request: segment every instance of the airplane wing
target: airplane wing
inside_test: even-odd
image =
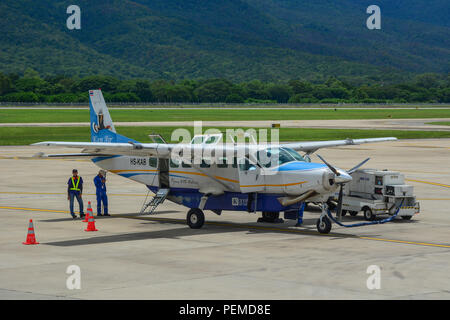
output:
[[[170,158],[172,151],[180,151],[184,146],[179,144],[149,143],[137,143],[133,142],[123,143],[89,142],[66,142],[48,141],[32,144],[36,146],[46,146],[76,148],[82,149],[82,153],[77,155],[89,154],[89,156],[110,155],[145,156],[152,156],[162,158]],[[387,137],[385,138],[351,139],[326,141],[285,143],[278,146],[283,147],[287,147],[298,151],[302,151],[308,154],[314,153],[317,149],[349,145],[355,145],[378,142],[391,141],[398,140],[394,137]],[[195,148],[205,151],[212,150],[218,147],[225,151],[229,149],[236,153],[240,148],[245,149],[245,155],[249,150],[253,149],[253,146],[230,146],[223,145],[221,146],[183,145],[194,152]],[[260,146],[255,149],[259,149],[265,146]],[[75,154],[71,154],[73,157]],[[50,157],[53,155],[47,155]]]
[[[368,143],[382,142],[389,141],[394,141],[398,139],[394,137],[385,137],[383,138],[378,138],[356,139],[334,140],[328,141],[306,142],[302,142],[288,143],[280,144],[281,147],[287,147],[293,149],[297,151],[301,151],[305,152],[309,154],[314,152],[319,149],[324,148],[334,147],[348,145],[356,145]]]
[[[65,147],[82,149],[82,154],[97,155],[118,155],[141,156],[153,156],[163,158],[169,158],[172,146],[167,144],[147,143],[142,144],[133,142],[127,143],[115,143],[93,142],[69,142],[48,141],[31,144],[37,146]]]

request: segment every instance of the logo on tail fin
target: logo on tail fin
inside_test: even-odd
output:
[[[91,131],[91,140],[94,142],[116,142],[116,132],[111,118],[102,94],[100,90],[90,90],[89,93],[90,109]]]
[[[138,143],[135,140],[128,138],[117,133],[116,132],[113,122],[100,89],[96,90],[89,90],[90,119],[91,135],[91,142],[105,142],[109,143],[122,142],[133,142]]]

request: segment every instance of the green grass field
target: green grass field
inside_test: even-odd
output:
[[[263,104],[253,103],[230,104],[224,103],[181,103],[177,104],[155,103],[126,103],[122,104],[107,102],[108,107],[109,109],[114,108],[136,108],[149,109],[153,108],[157,109],[164,108],[170,109],[189,108],[219,109],[224,107],[237,109],[241,108],[245,109],[250,108],[260,109],[262,108],[266,109],[289,108],[295,109],[304,108],[324,109],[333,108],[341,109],[356,108],[377,108],[382,109],[397,108],[414,109],[418,108],[422,109],[427,108],[450,108],[450,104],[441,103],[439,104],[430,104],[412,103],[408,104],[402,103],[381,103],[377,104],[359,103],[347,103],[341,104],[323,103],[301,104],[296,104],[282,103],[278,104],[262,103]],[[11,109],[23,107],[30,108],[57,108],[61,109],[68,108],[79,108],[81,109],[89,107],[88,103],[72,104],[68,103],[54,104],[34,104],[20,103],[20,105],[4,103],[1,107],[11,108]]]
[[[443,125],[450,126],[450,121],[444,121],[440,122],[432,122],[426,124],[437,125]]]
[[[196,120],[209,121],[261,120],[270,120],[274,121],[283,120],[296,120],[365,119],[386,119],[391,118],[395,119],[408,118],[450,118],[450,109],[435,109],[427,110],[423,109],[393,110],[379,109],[373,110],[301,110],[297,109],[293,110],[221,110],[216,109],[194,110],[172,110],[110,110],[111,116],[115,122],[142,122],[147,121],[151,122],[168,121],[192,121]],[[89,122],[89,114],[88,110],[22,110],[18,109],[8,110],[2,109],[0,112],[0,123],[40,123]]]
[[[301,141],[330,140],[352,138],[354,139],[363,138],[388,137],[393,136],[402,139],[448,138],[450,138],[450,132],[442,131],[410,131],[388,130],[369,130],[347,129],[321,129],[281,128],[279,132],[280,134],[280,141]],[[90,132],[88,127],[4,127],[0,129],[0,145],[26,145],[42,141],[90,141]],[[156,133],[160,133],[167,141],[176,142],[171,139],[172,132],[179,127],[136,127],[120,126],[115,129],[121,134],[141,142],[151,142],[147,134]],[[186,129],[193,133],[193,127],[183,127]],[[227,128],[221,128],[224,132]],[[269,134],[270,140],[270,130],[268,130]],[[205,127],[204,130],[209,129]]]

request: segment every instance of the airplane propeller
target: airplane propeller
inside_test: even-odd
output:
[[[324,164],[328,166],[327,167],[337,176],[340,176],[340,173],[332,166],[323,158],[318,154],[317,155]]]
[[[351,169],[347,171],[350,175],[351,174],[357,170],[357,169],[363,165],[368,161],[371,159],[369,158],[366,159],[356,166]]]
[[[340,188],[338,198],[338,202],[336,210],[336,214],[338,218],[338,220],[341,220],[342,208],[343,188],[343,187],[345,183],[350,182],[348,181],[344,181],[338,182],[337,180],[336,184],[340,185]],[[327,166],[336,176],[340,176],[341,175],[336,168],[335,168],[319,155],[317,153],[317,155]],[[355,173],[354,172],[368,161],[371,159],[369,158],[368,158],[363,161],[346,172],[349,174]]]

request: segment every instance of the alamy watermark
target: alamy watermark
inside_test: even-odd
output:
[[[381,270],[379,266],[377,265],[371,265],[367,267],[366,273],[371,275],[366,279],[366,285],[369,290],[380,289],[381,289]]]
[[[81,11],[79,6],[75,5],[71,5],[67,7],[66,13],[71,15],[67,18],[66,23],[66,25],[69,30],[75,30],[73,29],[80,30],[81,28]]]
[[[79,266],[77,265],[69,265],[66,270],[66,274],[70,275],[69,276],[66,281],[66,285],[67,289],[72,290],[76,289],[79,290],[81,289],[81,270]]]
[[[367,18],[366,23],[366,25],[369,30],[380,29],[381,29],[381,10],[379,6],[375,5],[371,5],[367,8],[366,13],[368,14],[372,14]]]
[[[171,151],[171,160],[176,163],[182,162],[188,165],[204,165],[209,166],[213,164],[224,165],[229,164],[233,161],[241,161],[240,166],[248,167],[251,170],[253,164],[257,163],[261,166],[270,167],[277,165],[279,162],[279,129],[255,129],[251,128],[245,129],[226,129],[224,133],[215,128],[206,129],[203,133],[202,121],[194,121],[194,137],[189,130],[182,128],[175,129],[172,133],[171,138],[172,141],[179,141]]]

